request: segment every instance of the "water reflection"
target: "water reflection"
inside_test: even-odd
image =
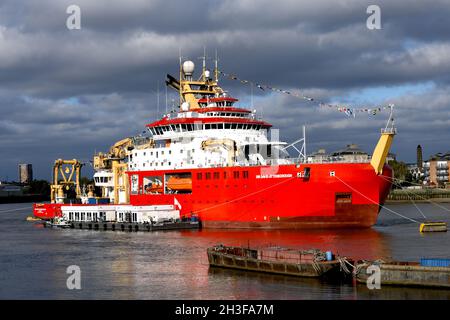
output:
[[[290,231],[281,230],[259,231],[214,230],[202,230],[199,232],[181,232],[184,237],[192,238],[196,242],[204,242],[209,245],[221,243],[225,245],[240,246],[258,248],[276,245],[288,248],[299,249],[307,249],[316,248],[325,251],[330,250],[343,256],[352,257],[358,259],[370,259],[387,258],[391,257],[390,249],[388,244],[389,236],[374,229],[367,229],[345,230],[312,230]]]
[[[30,210],[0,213],[0,270],[0,298],[31,299],[240,299],[450,299],[450,291],[446,290],[384,287],[380,290],[369,290],[363,285],[282,276],[230,270],[209,268],[206,252],[207,247],[221,243],[228,245],[259,247],[274,245],[298,249],[318,248],[325,251],[330,250],[341,255],[359,259],[386,259],[417,260],[423,257],[449,257],[450,233],[421,235],[416,224],[398,220],[397,216],[380,214],[380,224],[374,228],[355,230],[318,230],[284,231],[215,230],[155,232],[151,233],[101,232],[82,230],[57,230],[44,228],[24,221]],[[82,291],[68,290],[66,286],[66,268],[73,264],[80,265],[82,272]],[[422,209],[430,219],[442,219],[443,209],[422,205]],[[412,214],[416,209],[410,205],[397,205],[393,210],[414,218]],[[0,209],[14,208],[14,205],[1,205]]]

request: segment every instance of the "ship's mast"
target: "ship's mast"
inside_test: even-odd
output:
[[[215,75],[215,81],[217,85],[218,82],[218,71],[219,73],[218,66],[218,59],[217,48],[215,51],[215,71],[214,69]]]

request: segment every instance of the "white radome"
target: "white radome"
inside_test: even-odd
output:
[[[188,60],[184,62],[182,67],[184,75],[189,75],[189,76],[193,74],[195,66],[194,62]]]
[[[189,102],[183,102],[181,106],[181,110],[184,111],[188,111],[190,109],[190,105]]]

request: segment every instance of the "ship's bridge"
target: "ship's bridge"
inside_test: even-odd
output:
[[[147,125],[148,129],[156,139],[160,136],[172,133],[190,132],[194,131],[215,129],[244,130],[250,130],[255,131],[266,130],[273,126],[270,123],[256,119],[255,112],[246,109],[227,106],[209,105],[195,110],[188,110],[167,114],[161,119]],[[237,99],[231,98],[226,98],[226,100],[221,100],[217,98],[214,103],[230,101],[237,101]],[[204,99],[199,99],[200,103]]]

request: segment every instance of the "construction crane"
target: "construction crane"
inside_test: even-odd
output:
[[[125,173],[127,169],[127,163],[122,162],[126,159],[128,151],[135,147],[132,138],[126,138],[117,142],[112,146],[110,148],[108,153],[99,153],[94,155],[93,161],[93,166],[96,171],[102,170],[106,170],[112,172],[113,178],[113,182],[114,186],[113,188],[114,202],[119,204],[119,192],[122,191],[126,193],[126,199],[130,198],[129,197],[129,192],[128,179]]]
[[[51,203],[61,202],[66,196],[64,190],[69,191],[71,187],[75,188],[76,197],[79,198],[81,194],[80,180],[81,168],[83,164],[79,160],[75,159],[70,160],[56,159],[53,168],[53,182],[51,185]]]

